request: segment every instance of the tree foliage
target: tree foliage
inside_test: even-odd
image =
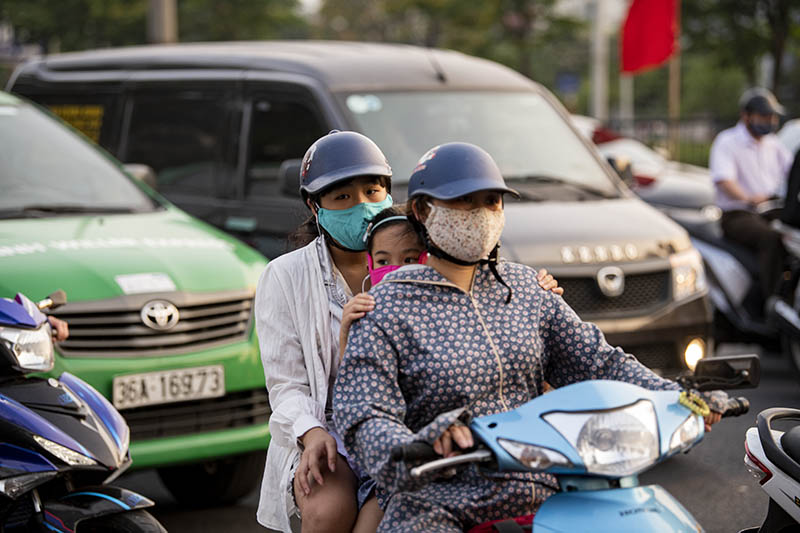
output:
[[[779,89],[784,73],[784,56],[792,40],[800,39],[800,3],[795,0],[694,0],[683,2],[682,12],[683,32],[688,44],[687,52],[712,53],[717,65],[724,67],[734,66],[742,69],[750,86],[758,82],[759,63],[765,54],[771,55],[774,67],[769,86],[774,90]]]
[[[402,42],[426,46],[449,48],[501,61],[529,76],[535,71],[535,51],[550,35],[569,36],[580,30],[581,26],[577,21],[558,15],[555,9],[556,0],[323,0],[319,15],[318,34],[325,38]]]
[[[67,51],[145,43],[148,0],[0,0],[0,21],[7,21],[13,26],[17,42],[41,44],[45,52],[58,50]],[[178,20],[179,40],[187,41],[260,39],[302,37],[307,35],[307,24],[299,12],[299,0],[178,0]]]

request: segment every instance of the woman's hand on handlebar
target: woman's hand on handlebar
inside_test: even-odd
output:
[[[337,459],[337,447],[335,439],[326,431],[320,427],[314,427],[305,433],[300,439],[304,447],[298,467],[295,475],[306,495],[310,494],[311,488],[308,481],[310,473],[319,485],[324,484],[321,466],[327,463],[328,470],[334,472]]]
[[[454,448],[454,444],[461,449],[466,449],[470,448],[474,445],[474,441],[470,429],[462,423],[457,423],[452,425],[438,438],[434,441],[433,446],[434,451],[445,458],[459,455],[460,451]]]
[[[704,417],[705,427],[705,432],[710,432],[712,428],[712,425],[718,423],[721,419],[722,415],[719,413],[714,411],[710,411],[708,415]]]
[[[67,339],[69,335],[69,331],[67,322],[59,319],[53,316],[48,316],[48,322],[49,322],[53,332],[53,336],[57,342],[63,341]]]

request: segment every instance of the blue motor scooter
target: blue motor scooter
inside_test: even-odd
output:
[[[95,533],[100,532],[153,533],[166,532],[157,520],[144,509],[154,504],[149,499],[128,490],[107,485],[131,464],[128,426],[116,409],[95,389],[75,376],[65,372],[58,379],[29,377],[25,374],[50,371],[54,364],[52,332],[47,318],[39,309],[65,304],[66,298],[62,290],[37,304],[20,294],[14,300],[0,299],[0,532],[30,531]]]
[[[569,533],[605,531],[639,533],[647,531],[696,533],[704,530],[693,516],[664,489],[657,485],[639,486],[638,474],[680,452],[686,452],[700,441],[704,434],[703,414],[709,408],[695,395],[680,391],[654,391],[618,381],[597,380],[577,383],[546,393],[511,411],[475,418],[468,424],[477,443],[476,449],[454,457],[437,459],[410,468],[410,476],[419,478],[435,471],[469,463],[479,463],[479,467],[497,472],[548,472],[558,479],[560,491],[546,500],[533,517],[532,527],[521,517],[511,518],[480,529],[506,532]],[[760,369],[757,356],[734,356],[700,361],[694,374],[687,374],[679,380],[686,389],[709,390],[720,388],[755,387],[758,382]],[[431,446],[421,443],[413,443],[393,449],[393,458],[410,465],[433,457]],[[746,398],[731,399],[724,416],[737,416],[746,412],[749,406]]]

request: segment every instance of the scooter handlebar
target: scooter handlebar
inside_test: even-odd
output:
[[[391,451],[391,457],[393,461],[401,461],[405,462],[420,461],[428,461],[441,458],[434,450],[432,445],[424,442],[413,442],[407,444],[395,446]]]
[[[722,414],[722,418],[739,416],[748,413],[750,405],[748,399],[744,397],[738,397],[736,398],[730,398],[727,403],[726,409]]]

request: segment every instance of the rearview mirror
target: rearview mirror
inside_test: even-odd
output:
[[[123,167],[126,172],[136,179],[145,183],[151,188],[155,190],[157,187],[156,175],[152,167],[144,164],[132,163],[128,164],[124,164]]]
[[[634,176],[631,162],[627,158],[610,156],[606,158],[608,162],[625,184],[632,187],[634,183]]]
[[[40,309],[48,309],[52,310],[64,305],[67,301],[67,297],[65,291],[61,289],[58,289],[43,300],[37,302],[37,307]]]
[[[290,196],[299,197],[300,195],[299,187],[300,181],[300,172],[302,163],[302,159],[290,159],[282,162],[278,173],[281,184],[281,192],[286,195]]]
[[[693,386],[701,391],[705,391],[717,389],[727,389],[756,388],[760,380],[760,361],[758,355],[738,355],[734,356],[714,357],[699,360],[694,372]]]

